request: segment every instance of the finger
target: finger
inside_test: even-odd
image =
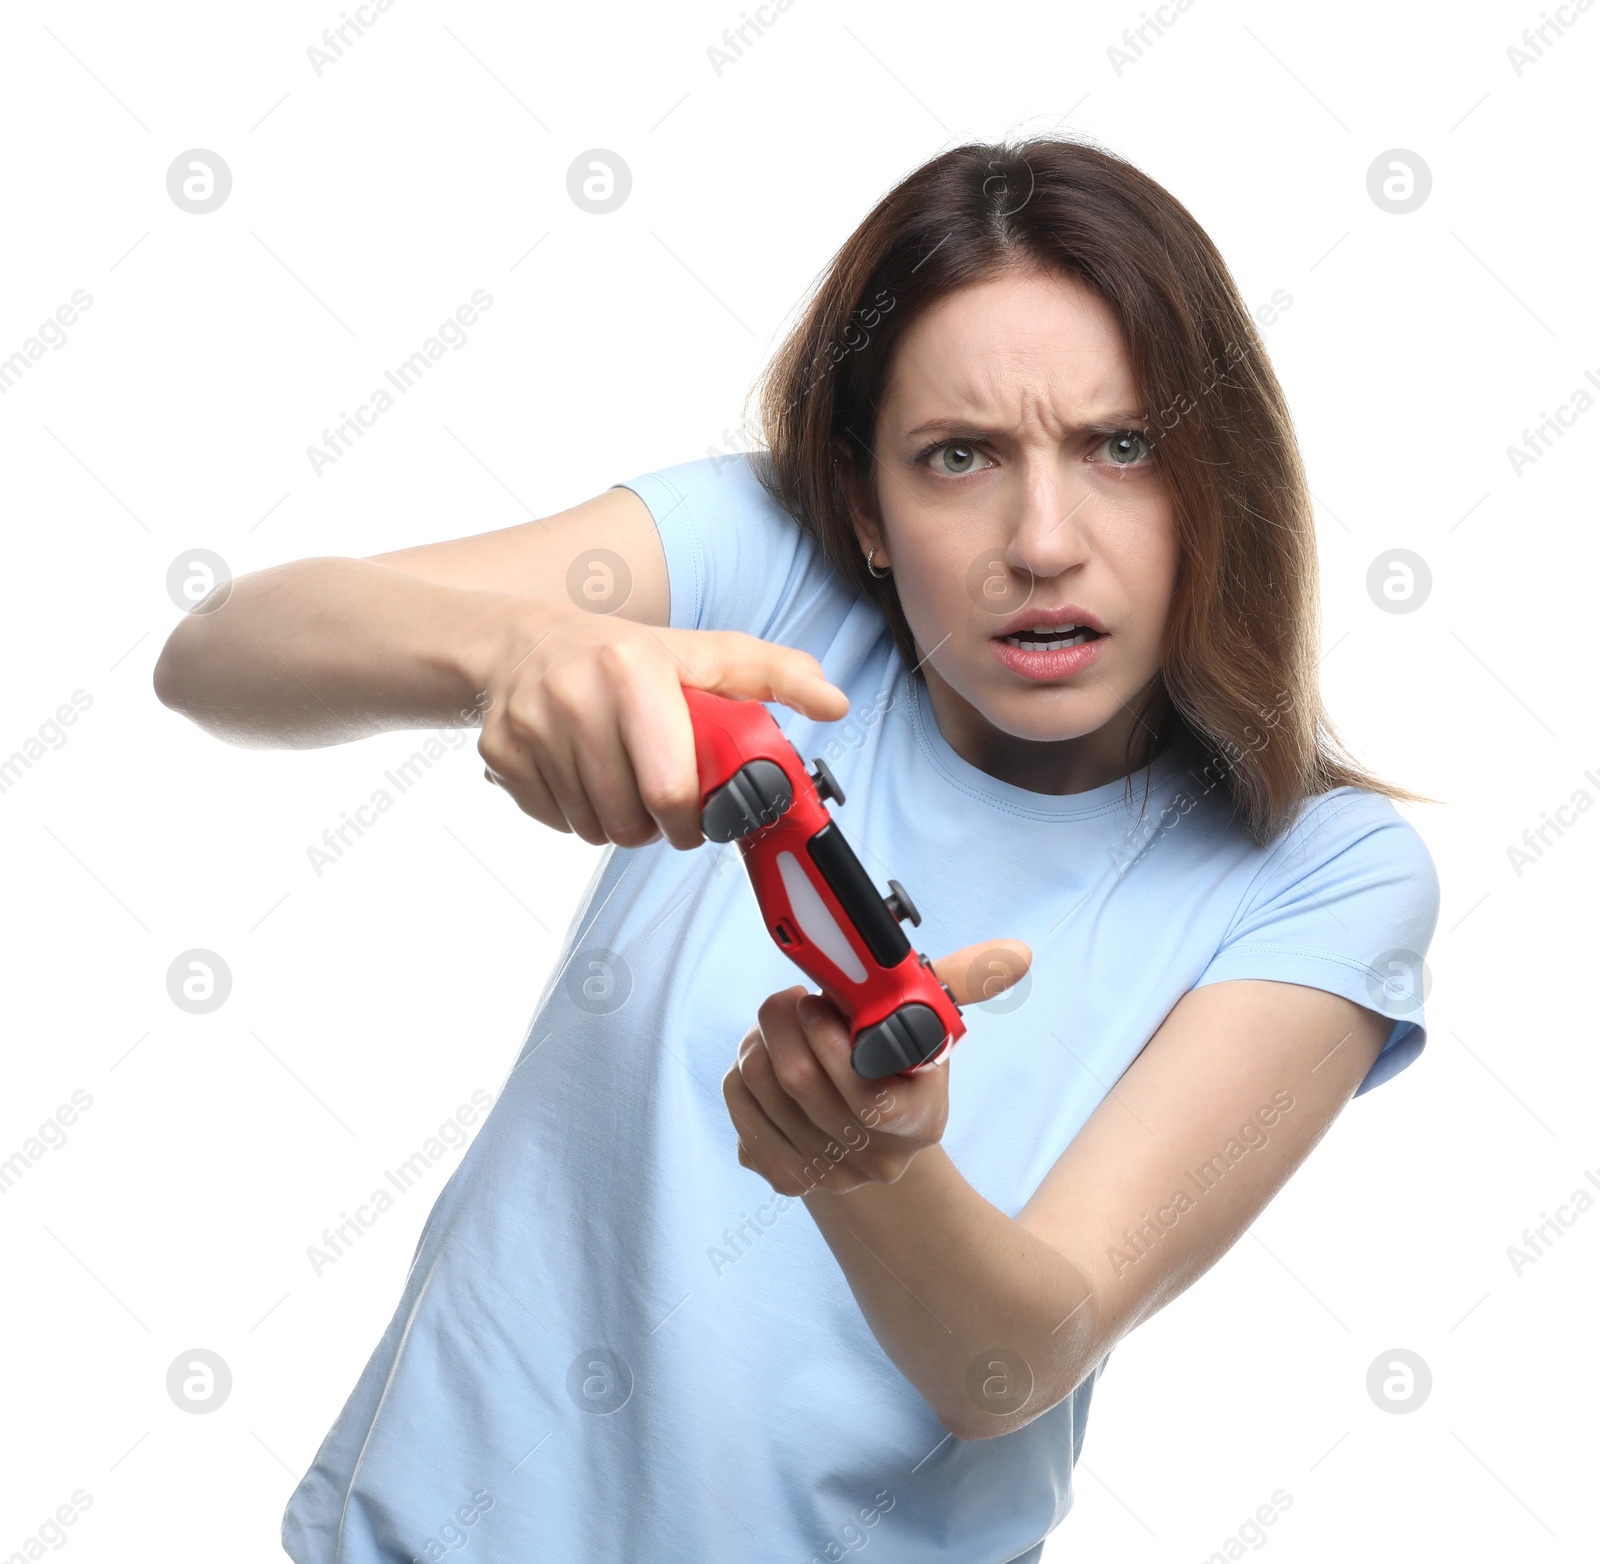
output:
[[[618,691],[618,731],[631,764],[640,802],[675,849],[692,849],[704,841],[699,817],[700,789],[693,727],[675,662],[657,658],[641,664],[637,676],[624,683]]]
[[[558,760],[552,784],[577,833],[599,841],[636,847],[655,837],[659,829],[640,799],[634,773],[619,733],[615,689],[633,676],[636,660],[620,645],[605,648],[605,659],[597,663],[575,658],[545,676],[554,718],[543,727],[552,740],[559,734],[560,746],[548,747],[571,767],[568,775]],[[591,838],[570,811],[576,806],[598,835]]]
[[[745,1164],[769,1179],[782,1194],[801,1195],[816,1192],[844,1193],[872,1181],[871,1175],[849,1161],[850,1151],[866,1144],[866,1134],[858,1129],[859,1139],[851,1143],[819,1135],[809,1122],[788,1133],[782,1121],[776,1121],[736,1065],[724,1080],[725,1101],[736,1124],[748,1124],[749,1130],[740,1129]]]
[[[736,1128],[747,1165],[767,1179],[781,1193],[797,1195],[805,1191],[798,1169],[801,1158],[751,1092],[735,1067],[729,1070],[723,1081],[724,1100]]]
[[[535,763],[529,758],[518,759],[518,775],[511,775],[496,769],[493,762],[485,763],[486,780],[507,792],[525,814],[557,830],[570,833],[571,827]],[[480,756],[485,755],[481,741],[479,747]]]
[[[606,646],[595,664],[576,658],[552,670],[541,693],[518,706],[501,726],[506,740],[514,746],[520,767],[540,768],[561,815],[572,830],[592,843],[613,842],[630,847],[643,845],[661,835],[661,825],[643,799],[625,729],[630,710],[637,713],[641,678],[657,685],[656,707],[668,693],[683,704],[670,664],[663,668],[660,657],[640,654],[632,641],[617,641]],[[694,766],[691,731],[688,766],[693,778]],[[648,753],[651,746],[634,741],[633,749]]]
[[[949,1092],[948,1072],[940,1068],[870,1080],[859,1075],[852,1064],[850,1026],[836,1006],[822,995],[810,995],[797,1010],[815,1054],[843,1099],[849,1104],[854,1124],[843,1138],[852,1151],[867,1147],[876,1133],[903,1139],[941,1133],[948,1114]]]
[[[539,722],[529,713],[510,727],[510,737],[518,744],[523,765],[538,768],[575,833],[596,846],[610,841],[635,849],[658,836],[659,827],[640,799],[632,765],[623,746],[609,685],[595,669],[576,664],[547,676]]]
[[[575,737],[574,752],[580,782],[606,840],[628,847],[640,846],[660,836],[660,828],[640,797],[634,771],[609,701],[604,711],[596,712],[593,720]]]
[[[763,1028],[757,1028],[747,1035],[740,1048],[735,1067],[744,1085],[802,1160],[818,1154],[828,1139],[778,1080]],[[763,1014],[770,1023],[767,1007],[763,1005]]]
[[[886,1105],[883,1098],[886,1081],[866,1079],[856,1071],[852,1062],[852,1045],[849,1023],[835,1004],[820,993],[808,993],[801,999],[795,1010],[796,1022],[807,1042],[809,1052],[827,1077],[835,1098],[855,1126],[874,1126],[882,1122]],[[846,1133],[842,1127],[833,1131],[836,1136]]]
[[[737,631],[695,632],[657,632],[668,638],[672,652],[683,670],[682,682],[728,696],[783,703],[817,721],[837,721],[849,712],[849,698],[823,674],[820,662],[811,654]]]
[[[934,972],[950,989],[959,1005],[978,1004],[995,997],[1018,983],[1031,967],[1032,954],[1030,948],[1021,940],[1002,938],[968,946],[931,962]]]
[[[810,1156],[836,1142],[848,1149],[866,1141],[854,1107],[813,1045],[817,1035],[802,1023],[796,1003],[822,1004],[835,1019],[839,1014],[832,1005],[797,985],[765,1001],[759,1013],[759,1040],[740,1049],[740,1069],[756,1095],[792,1142]],[[844,1046],[848,1067],[848,1037]]]
[[[522,775],[538,774],[569,830],[595,846],[608,840],[587,797],[578,769],[571,737],[578,725],[568,714],[582,699],[569,691],[558,704],[544,694],[512,697],[488,738],[494,771],[516,783]]]

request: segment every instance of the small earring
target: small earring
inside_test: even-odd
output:
[[[875,546],[869,550],[866,562],[869,573],[876,578],[886,578],[893,572],[889,566],[880,570],[874,567],[872,561],[876,551]]]

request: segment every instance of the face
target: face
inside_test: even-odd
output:
[[[1070,793],[1120,778],[1135,710],[1158,678],[1163,631],[1179,562],[1173,510],[1157,468],[1120,328],[1104,299],[1074,279],[1033,273],[1004,275],[957,292],[920,314],[896,347],[875,430],[874,514],[847,458],[841,458],[861,549],[875,548],[874,567],[890,566],[942,734],[963,757],[990,773],[1036,791]]]

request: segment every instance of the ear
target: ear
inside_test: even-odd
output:
[[[876,549],[881,563],[885,550],[875,503],[857,469],[847,442],[843,437],[836,437],[831,443],[831,452],[840,486],[846,498],[852,525],[864,559],[869,550]]]

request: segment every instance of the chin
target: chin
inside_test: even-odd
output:
[[[1102,686],[1092,694],[1060,686],[1041,685],[1030,688],[1008,690],[1003,697],[978,705],[979,712],[996,728],[1018,738],[1041,743],[1064,742],[1085,737],[1103,728],[1120,708],[1114,700],[1109,700]]]

